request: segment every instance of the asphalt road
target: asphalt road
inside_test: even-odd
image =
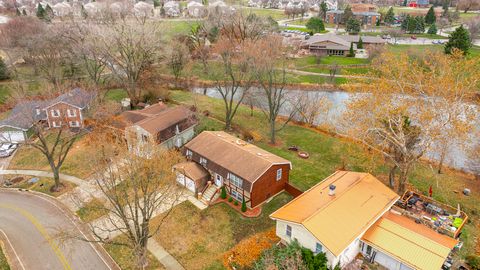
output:
[[[59,231],[68,230],[70,234],[85,237],[74,221],[71,214],[58,205],[49,198],[25,192],[12,191],[1,189],[0,194],[0,236],[7,248],[7,253],[15,269],[28,270],[69,270],[73,269],[90,270],[119,269],[102,248],[89,242],[69,237],[65,240],[60,240]]]

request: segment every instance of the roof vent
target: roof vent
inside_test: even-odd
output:
[[[239,145],[243,146],[247,144],[239,139],[238,139],[234,142],[238,145]]]
[[[336,186],[332,184],[329,186],[329,193],[327,193],[331,196],[335,196],[335,194]]]

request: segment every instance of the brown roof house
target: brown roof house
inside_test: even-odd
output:
[[[347,56],[349,52],[352,42],[353,44],[353,48],[356,52],[357,48],[357,45],[361,37],[363,44],[366,46],[379,45],[383,45],[387,42],[379,37],[368,36],[350,35],[322,34],[324,35],[315,35],[311,37],[300,46],[305,49],[308,49],[310,53],[324,56],[328,55]]]
[[[145,151],[149,145],[160,145],[168,149],[176,147],[180,147],[193,138],[194,134],[194,128],[197,124],[197,120],[193,112],[183,106],[169,107],[162,103],[158,103],[144,109],[135,111],[128,111],[121,114],[122,120],[126,123],[125,130],[125,134],[129,149],[136,152],[138,154]]]
[[[184,146],[184,152],[188,160],[188,164],[180,164],[176,169],[178,177],[177,181],[198,194],[201,199],[207,204],[219,194],[218,190],[223,186],[231,197],[240,202],[245,201],[248,207],[253,208],[260,205],[266,200],[284,190],[289,180],[289,172],[291,168],[291,162],[244,141],[223,131],[204,131]],[[205,174],[208,174],[208,183],[204,180]]]

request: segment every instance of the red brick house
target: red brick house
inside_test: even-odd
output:
[[[244,199],[249,209],[260,205],[268,199],[284,190],[289,180],[289,172],[291,168],[291,162],[244,141],[223,131],[204,131],[185,145],[184,152],[189,162],[201,165],[201,167],[182,164],[182,170],[177,170],[177,182],[188,187],[194,185],[196,190],[201,191],[199,195],[203,201],[208,203],[217,195],[220,188],[224,185],[229,196],[241,203]],[[203,170],[209,174],[210,184],[205,185],[205,181],[201,180],[205,174],[197,171]],[[199,175],[199,179],[190,179],[185,175]],[[187,168],[193,168],[196,172],[189,172]]]
[[[88,109],[95,95],[79,88],[74,89],[61,95],[54,99],[45,107],[43,109],[46,113],[48,126],[52,128],[66,127],[73,128],[80,128],[84,127],[84,114]]]

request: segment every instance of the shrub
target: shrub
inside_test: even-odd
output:
[[[222,186],[221,191],[221,195],[219,196],[223,199],[226,199],[227,198],[227,194],[226,191],[225,186]]]
[[[241,210],[242,212],[246,212],[247,210],[247,208],[246,203],[244,198],[242,201],[242,205]]]
[[[472,270],[480,270],[480,256],[472,255],[470,255],[466,257],[466,263],[470,266]]]
[[[0,57],[0,80],[4,80],[9,79],[9,72],[7,66],[4,61],[2,57]]]
[[[232,202],[233,200],[232,196],[231,198],[230,196],[228,199],[228,202]]]
[[[238,206],[239,202],[238,204],[238,201],[235,200],[234,203],[235,206]]]
[[[257,270],[272,269],[308,269],[304,263],[302,257],[301,248],[296,240],[286,247],[274,246],[270,249],[265,251],[262,255],[260,259],[254,265],[253,269]]]

